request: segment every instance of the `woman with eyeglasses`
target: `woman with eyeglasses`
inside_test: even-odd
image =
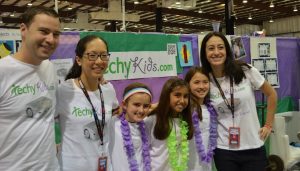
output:
[[[62,171],[72,171],[76,170],[85,171],[111,170],[110,161],[108,153],[108,142],[107,140],[108,132],[106,124],[111,117],[114,110],[118,108],[118,103],[115,91],[111,83],[101,85],[101,81],[104,73],[108,66],[109,59],[108,46],[104,39],[93,35],[88,35],[80,40],[78,43],[75,51],[76,55],[74,63],[66,77],[65,81],[58,87],[57,104],[57,111],[59,118],[58,120],[60,125],[62,137],[61,151],[59,153],[60,162]]]

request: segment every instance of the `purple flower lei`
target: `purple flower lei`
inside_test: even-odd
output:
[[[121,122],[121,130],[123,141],[123,145],[126,151],[128,161],[129,165],[131,171],[139,171],[138,166],[137,160],[135,158],[134,154],[135,154],[131,136],[129,124],[125,118],[125,112],[123,112],[119,117],[119,118]],[[136,123],[139,125],[139,129],[141,133],[142,144],[142,148],[143,166],[145,171],[150,171],[151,169],[151,162],[149,148],[150,147],[148,139],[145,128],[145,124],[144,121],[143,121]]]
[[[210,114],[210,123],[209,134],[210,132],[209,139],[208,150],[206,154],[205,152],[205,148],[203,144],[202,136],[201,135],[201,131],[199,127],[199,119],[198,114],[195,109],[193,113],[192,115],[192,119],[194,128],[194,133],[196,148],[198,153],[199,159],[199,163],[201,159],[201,161],[208,164],[212,161],[213,154],[214,152],[212,151],[216,148],[217,142],[217,113],[213,107],[210,102],[208,102],[205,104]]]

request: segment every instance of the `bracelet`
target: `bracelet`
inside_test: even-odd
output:
[[[269,124],[266,124],[263,126],[269,129],[272,130],[272,126]]]

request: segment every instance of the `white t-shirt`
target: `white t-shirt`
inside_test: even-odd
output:
[[[56,150],[54,134],[54,116],[56,101],[55,95],[57,86],[52,63],[46,60],[37,66],[21,62],[11,56],[8,56],[0,60],[0,76],[1,80],[0,85],[0,163],[0,170],[10,171],[26,171],[30,170],[49,171],[59,170],[56,154]]]
[[[228,131],[229,127],[233,126],[233,121],[231,112],[226,105],[214,81],[211,82],[210,93],[210,97],[213,103],[212,103],[218,114],[218,133],[217,148],[235,150],[241,150],[252,149],[261,147],[264,143],[259,137],[259,131],[260,127],[256,109],[256,104],[254,92],[255,89],[259,89],[263,84],[265,80],[263,76],[259,72],[256,68],[252,67],[244,71],[246,76],[239,85],[233,85],[234,91],[234,109],[235,107],[234,116],[234,120],[235,126],[240,127],[240,148],[229,148],[229,133]],[[218,78],[217,79],[229,103],[231,103],[230,96],[230,79],[226,77]]]
[[[167,139],[163,140],[159,140],[155,138],[153,133],[154,131],[154,127],[156,123],[156,115],[152,115],[144,119],[145,120],[146,128],[148,131],[150,146],[150,147],[151,167],[152,171],[172,171],[172,169],[169,163],[169,154],[167,144]],[[181,136],[179,132],[180,132],[180,121],[178,118],[174,118],[173,121],[172,130],[176,129],[177,135],[176,133],[176,138],[178,143],[181,144]]]
[[[81,89],[75,84],[74,79],[70,79],[59,85],[57,93],[57,112],[59,115],[59,120],[62,137],[62,148],[60,154],[60,159],[61,169],[64,171],[97,171],[98,167],[98,159],[104,151],[109,158],[107,153],[108,147],[108,132],[107,125],[105,124],[104,131],[104,145],[100,146],[100,139],[97,130],[91,106]],[[105,122],[106,123],[112,118],[112,109],[117,108],[118,104],[115,91],[111,83],[101,85],[101,87],[103,94],[105,106]],[[97,112],[98,117],[101,123],[102,118],[100,94],[99,90],[88,93],[93,104]],[[108,166],[110,169],[110,160],[108,157]]]
[[[111,157],[112,161],[112,166],[114,171],[130,171],[128,160],[125,148],[124,148],[122,135],[121,130],[121,124],[120,119],[116,116],[114,116],[109,122],[108,126],[109,132],[109,153]],[[144,169],[142,154],[142,144],[141,133],[139,129],[139,127],[137,123],[131,123],[129,122],[130,133],[132,141],[134,148],[135,158],[138,164],[139,168],[140,171],[143,171]]]
[[[194,137],[190,140],[189,141],[189,157],[188,170],[191,171],[211,171],[212,168],[210,163],[209,165],[201,162],[199,164],[199,157],[196,146],[195,141],[195,137],[193,136]],[[210,132],[209,134],[210,124],[210,114],[206,106],[205,105],[201,105],[202,113],[202,121],[199,121],[199,127],[201,131],[201,135],[203,144],[205,148],[205,153],[207,153],[208,149],[209,138]]]

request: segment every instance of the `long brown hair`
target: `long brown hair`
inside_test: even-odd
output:
[[[181,79],[176,77],[173,77],[168,80],[167,80],[162,89],[161,95],[160,96],[159,103],[157,107],[151,114],[156,114],[156,123],[154,129],[154,137],[160,140],[163,140],[167,138],[171,132],[172,128],[170,124],[172,121],[172,114],[173,112],[171,107],[170,106],[170,96],[171,92],[173,92],[174,88],[179,87],[186,87],[188,90],[188,85],[185,81]],[[192,119],[190,109],[189,102],[188,105],[182,112],[182,119],[187,122],[188,126],[188,139],[191,139],[193,135]]]
[[[206,76],[208,79],[209,81],[209,76],[208,74],[204,72],[202,67],[195,66],[191,68],[190,68],[188,72],[186,73],[185,77],[185,81],[189,84],[192,78],[196,73],[200,73]],[[202,121],[202,112],[200,104],[199,105],[198,100],[191,92],[190,94],[190,103],[191,111],[196,110],[198,114],[199,119]],[[209,93],[204,97],[204,99],[203,103],[205,104],[208,103],[208,102],[210,98]]]
[[[252,68],[251,67],[251,66],[244,62],[236,60],[233,59],[233,55],[229,43],[226,38],[222,33],[218,32],[210,32],[204,37],[201,46],[200,54],[201,58],[201,62],[203,69],[204,72],[208,73],[212,72],[212,69],[210,64],[207,59],[206,52],[206,45],[209,39],[214,36],[218,37],[222,39],[224,43],[226,51],[226,57],[224,65],[224,70],[225,76],[232,76],[234,79],[235,84],[239,84],[243,79],[244,78],[246,78],[244,71],[244,70]]]

